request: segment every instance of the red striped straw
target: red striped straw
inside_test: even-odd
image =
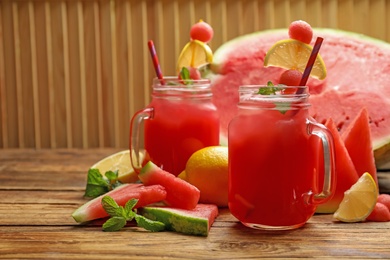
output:
[[[313,66],[319,52],[321,45],[323,41],[323,38],[319,37],[316,40],[315,44],[312,51],[305,69],[300,82],[299,86],[305,86],[309,77]],[[303,90],[304,89],[299,89],[296,94],[300,94]]]
[[[153,41],[149,39],[148,44],[149,49],[152,59],[156,74],[162,85],[165,85],[165,83],[163,79],[163,75],[161,69],[158,58]]]

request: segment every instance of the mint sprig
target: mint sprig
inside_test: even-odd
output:
[[[280,91],[283,86],[286,86],[282,84],[275,85],[270,81],[267,82],[267,87],[263,87],[259,88],[259,90],[257,94],[266,95],[275,95],[277,91]]]
[[[282,90],[282,88],[286,85],[282,84],[275,85],[270,81],[267,82],[267,87],[263,87],[259,88],[259,90],[257,94],[266,95],[276,95],[276,92]],[[286,102],[286,103],[281,102],[277,102],[275,105],[277,110],[278,110],[283,114],[284,114],[291,108],[291,104]]]
[[[193,81],[190,76],[190,72],[188,68],[186,67],[182,67],[182,69],[180,71],[180,76],[182,80],[182,81],[185,85],[192,84],[193,82]]]
[[[99,169],[95,169],[91,168],[88,172],[87,178],[87,182],[84,196],[86,197],[93,198],[97,197],[110,191],[123,184],[118,180],[118,171],[107,171],[104,176],[100,173]]]
[[[153,232],[157,232],[161,231],[165,229],[165,224],[161,222],[148,219],[141,215],[137,214],[135,210],[132,210],[139,200],[135,199],[132,199],[127,202],[124,207],[118,205],[112,197],[108,196],[104,196],[101,201],[104,210],[111,216],[102,226],[103,230],[109,232],[118,231],[126,225],[127,221],[132,221],[134,218],[138,226]]]

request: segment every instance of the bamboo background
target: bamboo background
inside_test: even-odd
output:
[[[201,18],[213,26],[215,34],[210,46],[214,51],[224,42],[238,36],[256,31],[275,28],[287,28],[291,20],[304,19],[314,27],[337,28],[361,33],[390,42],[390,0],[384,0],[225,0],[54,0],[0,0],[0,148],[81,148],[106,147],[127,148],[129,121],[134,112],[144,107],[149,101],[151,79],[155,77],[146,42],[150,39],[154,40],[164,74],[175,74],[175,63],[182,48],[189,39],[189,28]]]

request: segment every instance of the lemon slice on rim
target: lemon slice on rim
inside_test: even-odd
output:
[[[131,165],[130,158],[129,150],[125,150],[111,155],[101,160],[94,164],[91,168],[99,169],[100,173],[104,175],[108,171],[114,171],[118,170],[118,180],[123,183],[130,183],[134,182],[138,180],[138,176]]]
[[[339,207],[333,216],[337,219],[344,222],[356,222],[363,221],[370,215],[374,208],[377,201],[378,193],[378,189],[375,181],[368,172],[364,173],[352,187],[344,193],[344,197],[339,206]]]
[[[280,67],[286,69],[294,69],[298,70],[303,73],[307,64],[313,48],[309,45],[297,40],[291,39],[287,39],[276,42],[269,50],[266,55],[264,62],[264,67],[271,66]],[[325,79],[327,73],[326,69],[325,64],[321,56],[318,54],[313,66],[310,76],[321,80]]]
[[[192,40],[185,45],[180,54],[178,59],[177,66],[176,68],[179,73],[183,66],[184,67],[190,66],[196,68],[198,68],[207,64],[211,63],[213,60],[213,53],[210,47],[205,43],[198,40]]]

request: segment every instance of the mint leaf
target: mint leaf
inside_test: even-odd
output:
[[[96,198],[97,197],[108,192],[109,191],[107,187],[103,187],[98,185],[90,184],[87,183],[86,189],[84,195],[84,197]]]
[[[289,109],[290,111],[291,105],[291,103],[290,102],[287,102],[283,103],[277,103],[276,105],[276,109],[277,109],[283,114],[285,114]]]
[[[279,87],[275,87],[273,83],[270,81],[267,82],[267,87],[263,87],[259,88],[259,90],[257,94],[266,95],[274,95],[277,93],[275,92],[281,89]]]
[[[165,229],[165,224],[161,222],[148,219],[143,216],[137,214],[133,209],[137,203],[139,199],[131,199],[126,203],[124,207],[118,205],[112,197],[108,196],[104,196],[101,203],[102,203],[103,209],[112,217],[104,223],[102,227],[104,231],[117,231],[124,227],[127,221],[131,221],[135,218],[138,226],[150,231],[155,232],[161,231]]]
[[[102,229],[103,227],[103,231],[114,232],[114,231],[118,231],[126,225],[126,219],[122,217],[115,216],[110,218],[103,224]]]
[[[94,198],[99,196],[109,191],[110,190],[108,181],[104,179],[104,177],[99,173],[101,172],[97,169],[89,169],[87,177],[87,182],[84,196],[86,197],[90,197]]]
[[[126,218],[126,215],[124,209],[118,205],[112,197],[108,196],[104,196],[102,199],[101,203],[103,207],[103,208],[109,215],[113,217],[115,216],[119,217]]]
[[[190,79],[190,73],[187,67],[182,67],[181,71],[180,72],[181,79],[186,80]]]
[[[87,183],[85,192],[84,196],[94,198],[106,193],[109,191],[114,189],[122,184],[118,179],[118,171],[107,171],[104,176],[100,173],[99,169],[94,169],[90,168],[88,172],[87,179]]]
[[[137,204],[138,200],[139,199],[132,199],[130,200],[126,203],[124,208],[126,216],[128,220],[132,220],[136,215],[136,214],[133,210],[134,206]]]
[[[99,169],[91,169],[93,168],[89,169],[87,177],[87,183],[90,184],[102,186],[107,187],[109,186],[108,182],[104,178],[100,172]]]
[[[186,67],[182,67],[181,71],[180,72],[180,78],[181,78],[183,83],[186,85],[191,84],[193,81],[190,76],[190,72],[188,68]]]
[[[136,214],[135,219],[137,223],[138,226],[150,231],[155,232],[163,231],[165,228],[165,224],[159,221],[155,221],[145,218],[144,216]]]
[[[116,182],[118,179],[118,170],[114,171],[116,172],[112,171],[107,171],[105,174],[105,178],[106,176],[108,180],[111,181]]]

